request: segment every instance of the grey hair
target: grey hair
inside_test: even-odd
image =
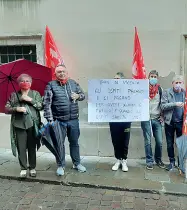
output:
[[[125,77],[123,73],[121,72],[117,72],[116,75],[118,75],[121,79],[125,79]]]
[[[17,82],[20,83],[21,82],[23,78],[28,78],[31,83],[32,83],[32,77],[30,75],[26,74],[22,74],[17,78]]]
[[[154,70],[151,70],[149,74],[149,78],[151,74],[157,75],[158,78],[159,74],[158,71]]]
[[[63,64],[58,64],[56,67],[56,68],[61,66],[62,67],[66,68],[65,64],[61,63]]]
[[[178,80],[184,82],[184,77],[181,75],[175,75],[172,80],[172,83]]]

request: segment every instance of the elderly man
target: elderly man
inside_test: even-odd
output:
[[[184,109],[185,95],[185,91],[183,88],[184,83],[183,78],[182,76],[175,76],[172,81],[172,85],[173,87],[167,90],[163,93],[161,105],[164,115],[165,126],[165,130],[167,145],[167,150],[170,163],[166,169],[169,171],[173,169],[175,165],[174,144],[175,132],[177,137],[180,137],[182,134],[183,121]]]
[[[162,89],[159,84],[158,81],[158,73],[156,70],[152,70],[149,74],[149,93],[150,103],[149,101],[150,107],[150,121],[141,122],[141,127],[142,127],[145,145],[146,162],[147,166],[146,168],[149,170],[152,170],[154,161],[155,160],[156,164],[161,168],[165,168],[165,166],[163,162],[162,161],[162,133],[162,124],[161,103]],[[154,159],[153,157],[151,142],[152,132],[155,139],[155,148]]]
[[[78,121],[79,114],[78,101],[81,101],[85,99],[85,96],[81,88],[78,83],[73,80],[68,78],[68,72],[65,65],[58,65],[55,70],[56,80],[49,82],[46,88],[44,98],[44,116],[47,120],[47,121],[52,123],[54,120],[58,120],[62,122],[66,127],[68,140],[69,140],[70,151],[70,155],[73,163],[73,168],[81,172],[85,172],[86,168],[80,164],[80,157],[79,146],[78,141],[80,133],[79,124],[79,119]],[[65,159],[65,154],[64,156],[63,165],[61,165],[57,162],[58,167],[57,171],[57,175],[60,176],[64,175]],[[62,139],[63,145],[64,148],[64,139]]]

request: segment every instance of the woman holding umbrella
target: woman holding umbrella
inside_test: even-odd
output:
[[[37,128],[41,124],[40,113],[39,111],[42,109],[42,98],[39,92],[30,89],[32,84],[32,79],[29,75],[25,74],[21,74],[17,79],[19,86],[20,90],[17,92],[13,92],[7,102],[5,107],[7,112],[12,115],[11,118],[11,143],[13,154],[16,157],[16,148],[18,152],[18,157],[21,169],[20,176],[22,178],[27,176],[27,150],[28,152],[28,160],[29,164],[30,176],[35,177],[36,175],[36,144],[39,148],[40,144],[37,138]]]

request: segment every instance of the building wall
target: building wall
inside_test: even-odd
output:
[[[185,69],[185,36],[187,33],[187,0],[108,0],[49,0],[0,0],[0,30],[1,44],[5,38],[7,43],[13,42],[6,37],[13,36],[31,36],[40,34],[44,35],[45,25],[49,26],[72,77],[78,81],[87,94],[87,81],[91,78],[112,78],[117,71],[123,71],[127,78],[131,78],[131,72],[133,48],[134,28],[136,26],[138,30],[143,52],[146,69],[157,69],[161,76],[160,80],[163,87],[165,88],[169,87],[172,76],[176,73],[184,73]],[[93,155],[113,155],[110,137],[107,124],[96,124],[92,125],[87,123],[87,102],[80,103],[80,112],[81,136],[80,141],[82,154]],[[144,156],[143,139],[139,126],[133,124],[130,157],[140,157]],[[0,133],[7,136],[8,123],[5,130],[0,127]],[[43,49],[40,48],[39,61],[43,60]],[[41,45],[37,42],[37,46],[42,46],[43,40],[41,38]],[[7,142],[2,145],[9,146]]]

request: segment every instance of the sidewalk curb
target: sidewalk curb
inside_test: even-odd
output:
[[[157,190],[151,189],[153,190],[148,189],[134,188],[133,189],[129,188],[124,188],[108,186],[103,186],[91,184],[82,183],[70,182],[58,181],[57,179],[56,181],[33,178],[30,177],[22,178],[14,176],[0,175],[0,179],[17,180],[17,181],[28,182],[33,182],[46,184],[55,185],[59,185],[77,187],[94,188],[110,190],[122,191],[133,192],[145,193],[158,194],[173,195],[183,197],[187,197],[187,194],[183,193],[165,192],[167,191],[163,192],[162,190]]]

